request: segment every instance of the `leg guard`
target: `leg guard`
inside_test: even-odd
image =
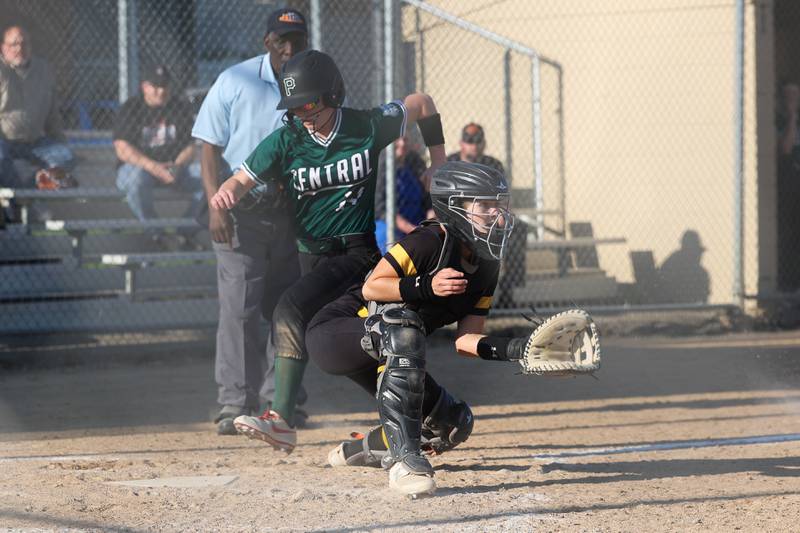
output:
[[[474,419],[470,408],[466,403],[451,396],[443,387],[441,395],[429,415],[424,419],[422,427],[422,448],[435,454],[439,454],[452,449],[469,438],[473,428]]]
[[[403,308],[388,309],[382,316],[380,359],[384,372],[378,377],[377,395],[380,418],[388,444],[389,454],[383,459],[383,467],[389,468],[396,463],[403,462],[412,473],[432,474],[433,470],[429,462],[421,454],[421,423],[425,376],[425,341],[424,326],[417,313]]]

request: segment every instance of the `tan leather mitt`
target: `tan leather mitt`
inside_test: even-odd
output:
[[[601,352],[598,330],[590,315],[582,309],[571,309],[552,316],[540,324],[531,334],[526,345],[523,358],[519,360],[523,373],[548,376],[561,376],[592,373],[600,368]]]

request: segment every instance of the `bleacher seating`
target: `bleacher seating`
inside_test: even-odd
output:
[[[198,223],[194,219],[180,218],[161,218],[143,221],[131,219],[89,220],[49,220],[45,222],[45,230],[55,232],[64,232],[70,236],[71,246],[71,253],[76,265],[80,266],[84,262],[83,253],[83,240],[89,232],[100,233],[117,233],[125,231],[145,232],[149,230],[168,231],[175,231],[198,228]]]
[[[120,192],[113,186],[114,156],[109,142],[76,146],[79,164],[76,174],[82,187],[61,191],[11,190],[0,189],[0,202],[13,200],[23,209],[47,211],[49,220],[40,220],[28,213],[21,223],[9,224],[0,234],[0,335],[69,332],[122,332],[153,329],[212,327],[217,321],[216,276],[215,258],[206,232],[202,230],[203,251],[165,250],[146,233],[153,229],[173,232],[198,227],[195,220],[176,218],[186,207],[188,199],[182,194],[163,190],[156,194],[157,208],[163,218],[143,223],[133,217]],[[537,215],[560,216],[556,211],[521,213],[529,224],[527,238],[520,236],[523,250],[516,276],[524,267],[524,275],[506,289],[506,307],[525,308],[531,305],[542,307],[580,302],[614,303],[619,284],[601,268],[597,246],[625,244],[624,238],[596,238],[589,222],[569,223],[569,235],[542,235],[533,230]]]
[[[110,201],[119,202],[124,200],[124,194],[115,187],[81,187],[59,190],[20,189],[0,188],[0,205],[7,207],[12,200],[20,210],[21,227],[29,230],[40,221],[31,216],[32,205],[47,203],[50,207],[55,203],[66,203],[85,204],[89,202]],[[155,189],[154,198],[160,201],[180,201],[185,198],[185,194],[169,189]]]
[[[133,299],[142,297],[143,291],[147,291],[148,287],[142,283],[142,269],[150,269],[161,266],[171,266],[174,272],[180,266],[182,274],[186,269],[184,265],[194,265],[213,264],[216,254],[212,251],[203,251],[199,252],[183,252],[124,254],[108,254],[101,257],[101,264],[119,267],[125,274],[125,285],[124,292],[127,297]],[[213,296],[216,292],[214,272],[207,268],[202,271],[204,275],[203,284],[185,283],[190,277],[182,277],[183,283],[176,283],[177,287],[173,289],[184,295],[195,294]]]
[[[591,222],[574,222],[569,224],[570,238],[558,237],[550,239],[539,239],[533,231],[528,233],[524,283],[514,288],[512,299],[514,305],[520,307],[532,306],[539,307],[574,305],[574,302],[604,304],[617,304],[618,284],[615,278],[607,275],[600,266],[596,246],[626,244],[626,239],[621,237],[605,238],[594,238]]]
[[[176,218],[187,206],[187,195],[164,190],[156,193],[157,209],[162,218],[142,223],[134,218],[114,184],[115,159],[110,143],[74,144],[78,162],[75,174],[81,184],[78,188],[59,191],[16,190],[0,189],[0,202],[14,201],[25,215],[21,223],[9,223],[0,235],[0,335],[75,332],[122,332],[157,329],[210,327],[217,321],[216,268],[207,233],[202,231],[198,240],[206,246],[205,252],[166,250],[146,232],[151,229],[171,233],[189,229],[201,229],[195,220]],[[48,213],[43,221],[36,218],[40,213]]]

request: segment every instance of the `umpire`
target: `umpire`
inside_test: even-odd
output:
[[[290,214],[287,209],[274,205],[266,191],[255,188],[233,211],[217,210],[209,206],[209,228],[217,258],[220,311],[216,345],[215,378],[218,385],[218,399],[221,409],[215,420],[219,435],[236,435],[232,420],[239,415],[260,412],[260,400],[270,404],[274,390],[274,347],[272,341],[267,342],[266,357],[260,338],[260,315],[269,321],[280,293],[297,279],[299,271]],[[260,141],[282,125],[284,111],[276,109],[281,96],[277,81],[282,64],[307,47],[307,29],[305,17],[297,10],[283,8],[269,14],[264,42],[267,53],[234,65],[221,73],[209,91],[201,107],[191,134],[202,142],[201,163],[203,183],[207,199],[213,197],[222,181],[235,172]],[[305,391],[300,391],[299,400],[305,400]]]

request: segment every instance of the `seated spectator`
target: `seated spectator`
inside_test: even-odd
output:
[[[395,237],[392,242],[411,232],[419,223],[427,218],[435,218],[428,191],[429,185],[423,176],[427,165],[417,151],[413,148],[409,139],[405,136],[397,139],[394,144],[395,164],[395,197],[396,203],[395,226]],[[376,189],[376,238],[379,248],[385,253],[387,244],[386,223],[384,219],[386,210],[385,177],[385,161],[382,155],[379,165],[379,172]]]
[[[463,161],[482,164],[504,172],[502,163],[498,160],[490,156],[484,154],[486,143],[483,127],[476,123],[468,123],[462,130],[462,134],[460,142],[460,151],[449,154],[447,158],[448,161]]]
[[[426,164],[418,152],[411,148],[409,138],[401,137],[395,141],[396,197],[397,208],[395,220],[396,232],[395,238],[398,239],[413,231],[419,223],[428,218],[434,218],[430,197],[428,190],[429,186],[422,179]]]
[[[137,218],[142,221],[156,217],[152,195],[155,187],[170,187],[191,193],[191,203],[185,217],[196,217],[202,208],[204,195],[202,183],[196,165],[192,165],[194,157],[194,144],[191,135],[193,116],[189,102],[171,95],[171,78],[165,66],[155,66],[144,73],[141,84],[141,94],[132,97],[123,104],[116,118],[113,134],[113,143],[118,160],[117,187],[126,194],[128,204]],[[158,235],[154,233],[154,240],[161,240]]]
[[[507,253],[501,268],[501,274],[494,297],[494,308],[516,307],[513,297],[513,292],[516,287],[524,286],[526,271],[526,241],[529,227],[518,217],[515,221],[514,230],[509,240]],[[485,154],[486,142],[484,131],[481,125],[471,122],[463,127],[460,142],[460,151],[448,154],[447,161],[464,161],[481,164],[496,169],[505,174],[510,185],[512,176],[506,173],[502,163],[497,159]]]
[[[64,142],[61,121],[57,103],[55,77],[48,63],[38,56],[33,56],[29,35],[24,28],[14,24],[3,31],[2,50],[0,61],[0,187],[22,188],[34,186],[33,174],[20,176],[12,159],[25,159],[40,168],[62,173],[71,169],[74,162],[73,154]]]

